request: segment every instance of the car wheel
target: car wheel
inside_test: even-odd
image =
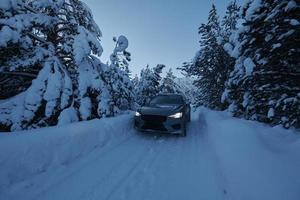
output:
[[[186,117],[186,121],[189,122],[191,121],[191,113],[189,112]]]

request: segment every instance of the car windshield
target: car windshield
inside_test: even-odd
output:
[[[181,96],[177,95],[171,96],[167,96],[168,95],[164,96],[158,96],[153,99],[150,101],[150,105],[165,104],[183,104],[183,100]]]

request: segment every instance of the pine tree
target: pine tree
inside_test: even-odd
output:
[[[159,90],[163,93],[180,93],[179,87],[175,81],[176,77],[177,76],[174,76],[171,68],[170,68],[166,75],[162,80],[161,86],[160,87],[161,89]]]
[[[150,100],[160,92],[160,88],[161,74],[164,67],[165,69],[165,65],[158,64],[160,65],[158,65],[152,69],[148,66],[145,69],[141,70],[141,73],[139,82],[137,86],[136,98],[137,102],[139,105],[143,105],[147,104]]]
[[[300,127],[300,70],[299,66],[300,40],[300,3],[292,0],[262,0],[260,4],[252,3],[248,4],[244,12],[245,20],[242,27],[238,31],[234,41],[235,45],[232,54],[236,59],[235,68],[231,75],[227,85],[226,99],[231,105],[230,107],[235,116],[242,116],[248,119],[257,120],[273,124],[282,124],[286,127]]]
[[[196,98],[199,94],[201,92],[199,92],[197,87],[195,87],[193,77],[191,77],[187,75],[187,76],[182,77],[178,78],[175,79],[175,82],[178,87],[178,91],[179,90],[181,94],[183,94],[188,101],[190,103],[194,105],[196,102]]]
[[[233,69],[235,63],[235,59],[229,55],[233,48],[233,45],[229,37],[233,37],[237,29],[237,24],[240,18],[240,7],[237,5],[236,0],[232,1],[228,4],[227,9],[222,21],[222,43],[223,47],[226,52],[225,54],[224,52],[224,60],[226,60],[225,65],[226,63],[225,68],[223,76],[223,81],[224,79],[223,85],[224,86],[229,78],[230,74]],[[222,107],[225,108],[229,106],[227,101],[225,101],[226,96],[226,86],[225,89],[223,88],[225,91],[223,92],[221,97]]]
[[[137,86],[139,82],[139,78],[137,74],[136,74],[132,80],[133,88],[134,86],[134,91],[136,91]]]
[[[111,63],[105,72],[105,79],[109,86],[109,92],[110,96],[109,107],[110,105],[109,112],[105,114],[108,116],[113,116],[123,110],[133,109],[134,105],[134,100],[133,85],[130,79],[129,74],[129,68],[130,54],[126,50],[128,47],[128,39],[124,36],[120,36],[117,41],[115,38],[116,44],[113,54],[110,57]]]
[[[136,102],[140,105],[145,105],[149,100],[148,95],[149,97],[150,92],[149,91],[150,80],[151,72],[152,74],[150,67],[149,69],[149,65],[147,65],[146,68],[141,70],[139,81],[136,87]]]
[[[157,66],[153,68],[153,75],[151,77],[152,83],[154,90],[155,93],[159,93],[160,91],[160,83],[162,79],[161,75],[162,71],[166,66],[162,64],[158,64]]]
[[[186,77],[189,76],[193,75],[192,74],[192,69],[193,71],[194,62],[192,61],[187,62],[182,63],[182,65],[181,66],[176,68],[176,69],[181,71],[182,75]],[[194,56],[197,58],[198,56],[199,55]]]
[[[236,0],[233,0],[228,4],[225,15],[223,18],[222,23],[222,31],[223,33],[222,38],[225,42],[229,42],[229,38],[237,29],[237,25],[238,21],[240,18],[240,7],[237,5]]]
[[[116,66],[127,74],[128,78],[131,74],[131,73],[129,69],[129,63],[131,60],[131,53],[125,50],[128,48],[128,39],[124,36],[122,35],[120,35],[117,40],[115,36],[113,39],[113,40],[116,44],[113,54],[112,53],[110,59],[112,63],[112,64]]]
[[[39,71],[43,67],[45,59],[53,55],[53,46],[45,42],[44,38],[38,36],[41,30],[47,30],[53,28],[52,26],[47,27],[50,23],[50,21],[55,20],[53,17],[44,15],[34,11],[24,2],[28,1],[13,1],[3,0],[0,4],[0,58],[0,91],[1,89],[0,99],[4,99],[15,95],[27,89],[31,85],[31,81],[36,78]]]
[[[216,109],[222,109],[222,104],[221,99],[222,93],[224,89],[224,84],[227,78],[228,64],[231,58],[228,54],[223,48],[221,37],[221,29],[215,5],[212,5],[212,9],[209,13],[208,21],[206,24],[202,24],[199,29],[199,33],[201,37],[200,44],[200,49],[195,58],[194,63],[188,71],[192,75],[196,76],[194,83],[200,90],[199,96],[197,98],[197,105],[204,105]]]
[[[36,76],[32,82],[31,86],[21,95],[16,103],[14,103],[11,109],[0,107],[0,124],[13,130],[27,129],[37,127],[59,124],[69,123],[74,121],[91,119],[97,117],[112,115],[110,110],[112,99],[111,86],[105,75],[109,67],[101,62],[98,58],[102,52],[102,48],[100,42],[101,32],[94,20],[89,8],[82,2],[78,0],[46,1],[40,1],[36,0],[30,1],[21,1],[17,4],[13,3],[9,0],[5,0],[3,5],[1,1],[0,14],[1,18],[0,31],[0,56],[4,56],[8,59],[1,59],[1,72],[10,72],[18,75],[29,69],[35,70]],[[123,83],[127,81],[122,79]]]

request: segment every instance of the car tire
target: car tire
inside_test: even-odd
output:
[[[188,115],[188,119],[187,122],[190,122],[191,120],[191,113],[189,111]]]
[[[185,120],[186,122],[190,122],[190,114],[186,114]]]

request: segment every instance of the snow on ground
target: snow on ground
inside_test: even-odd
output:
[[[202,108],[193,114],[186,138],[155,134],[137,134],[132,128],[132,114],[123,115],[115,118],[76,123],[65,126],[37,130],[25,133],[14,133],[10,135],[0,135],[0,199],[45,199],[54,200],[65,199],[80,200],[87,199],[162,200],[166,199],[179,200],[219,199],[238,200],[268,199],[277,200],[285,199],[294,200],[300,199],[300,155],[300,135],[294,131],[289,131],[278,127],[272,128],[257,123],[232,118],[221,112],[212,111]]]
[[[230,118],[221,113],[213,112],[207,112],[206,119],[207,124],[206,131],[208,134],[208,140],[211,146],[214,151],[225,179],[228,189],[231,193],[233,199],[241,199],[245,200],[249,199],[291,199],[300,199],[300,175],[299,171],[300,167],[300,158],[299,154],[300,148],[300,135],[283,129],[279,127],[272,128],[252,122]]]
[[[123,131],[131,127],[130,115],[123,115],[118,117],[109,119],[95,120],[62,126],[46,128],[37,130],[9,133],[0,133],[0,198],[6,188],[17,183],[28,179],[36,175],[45,173],[49,170],[63,166],[67,166],[79,158],[83,157],[95,149],[100,150],[103,146],[108,145],[113,142],[111,139],[112,137],[121,139],[127,136],[128,131]],[[119,123],[119,126],[114,125]]]

